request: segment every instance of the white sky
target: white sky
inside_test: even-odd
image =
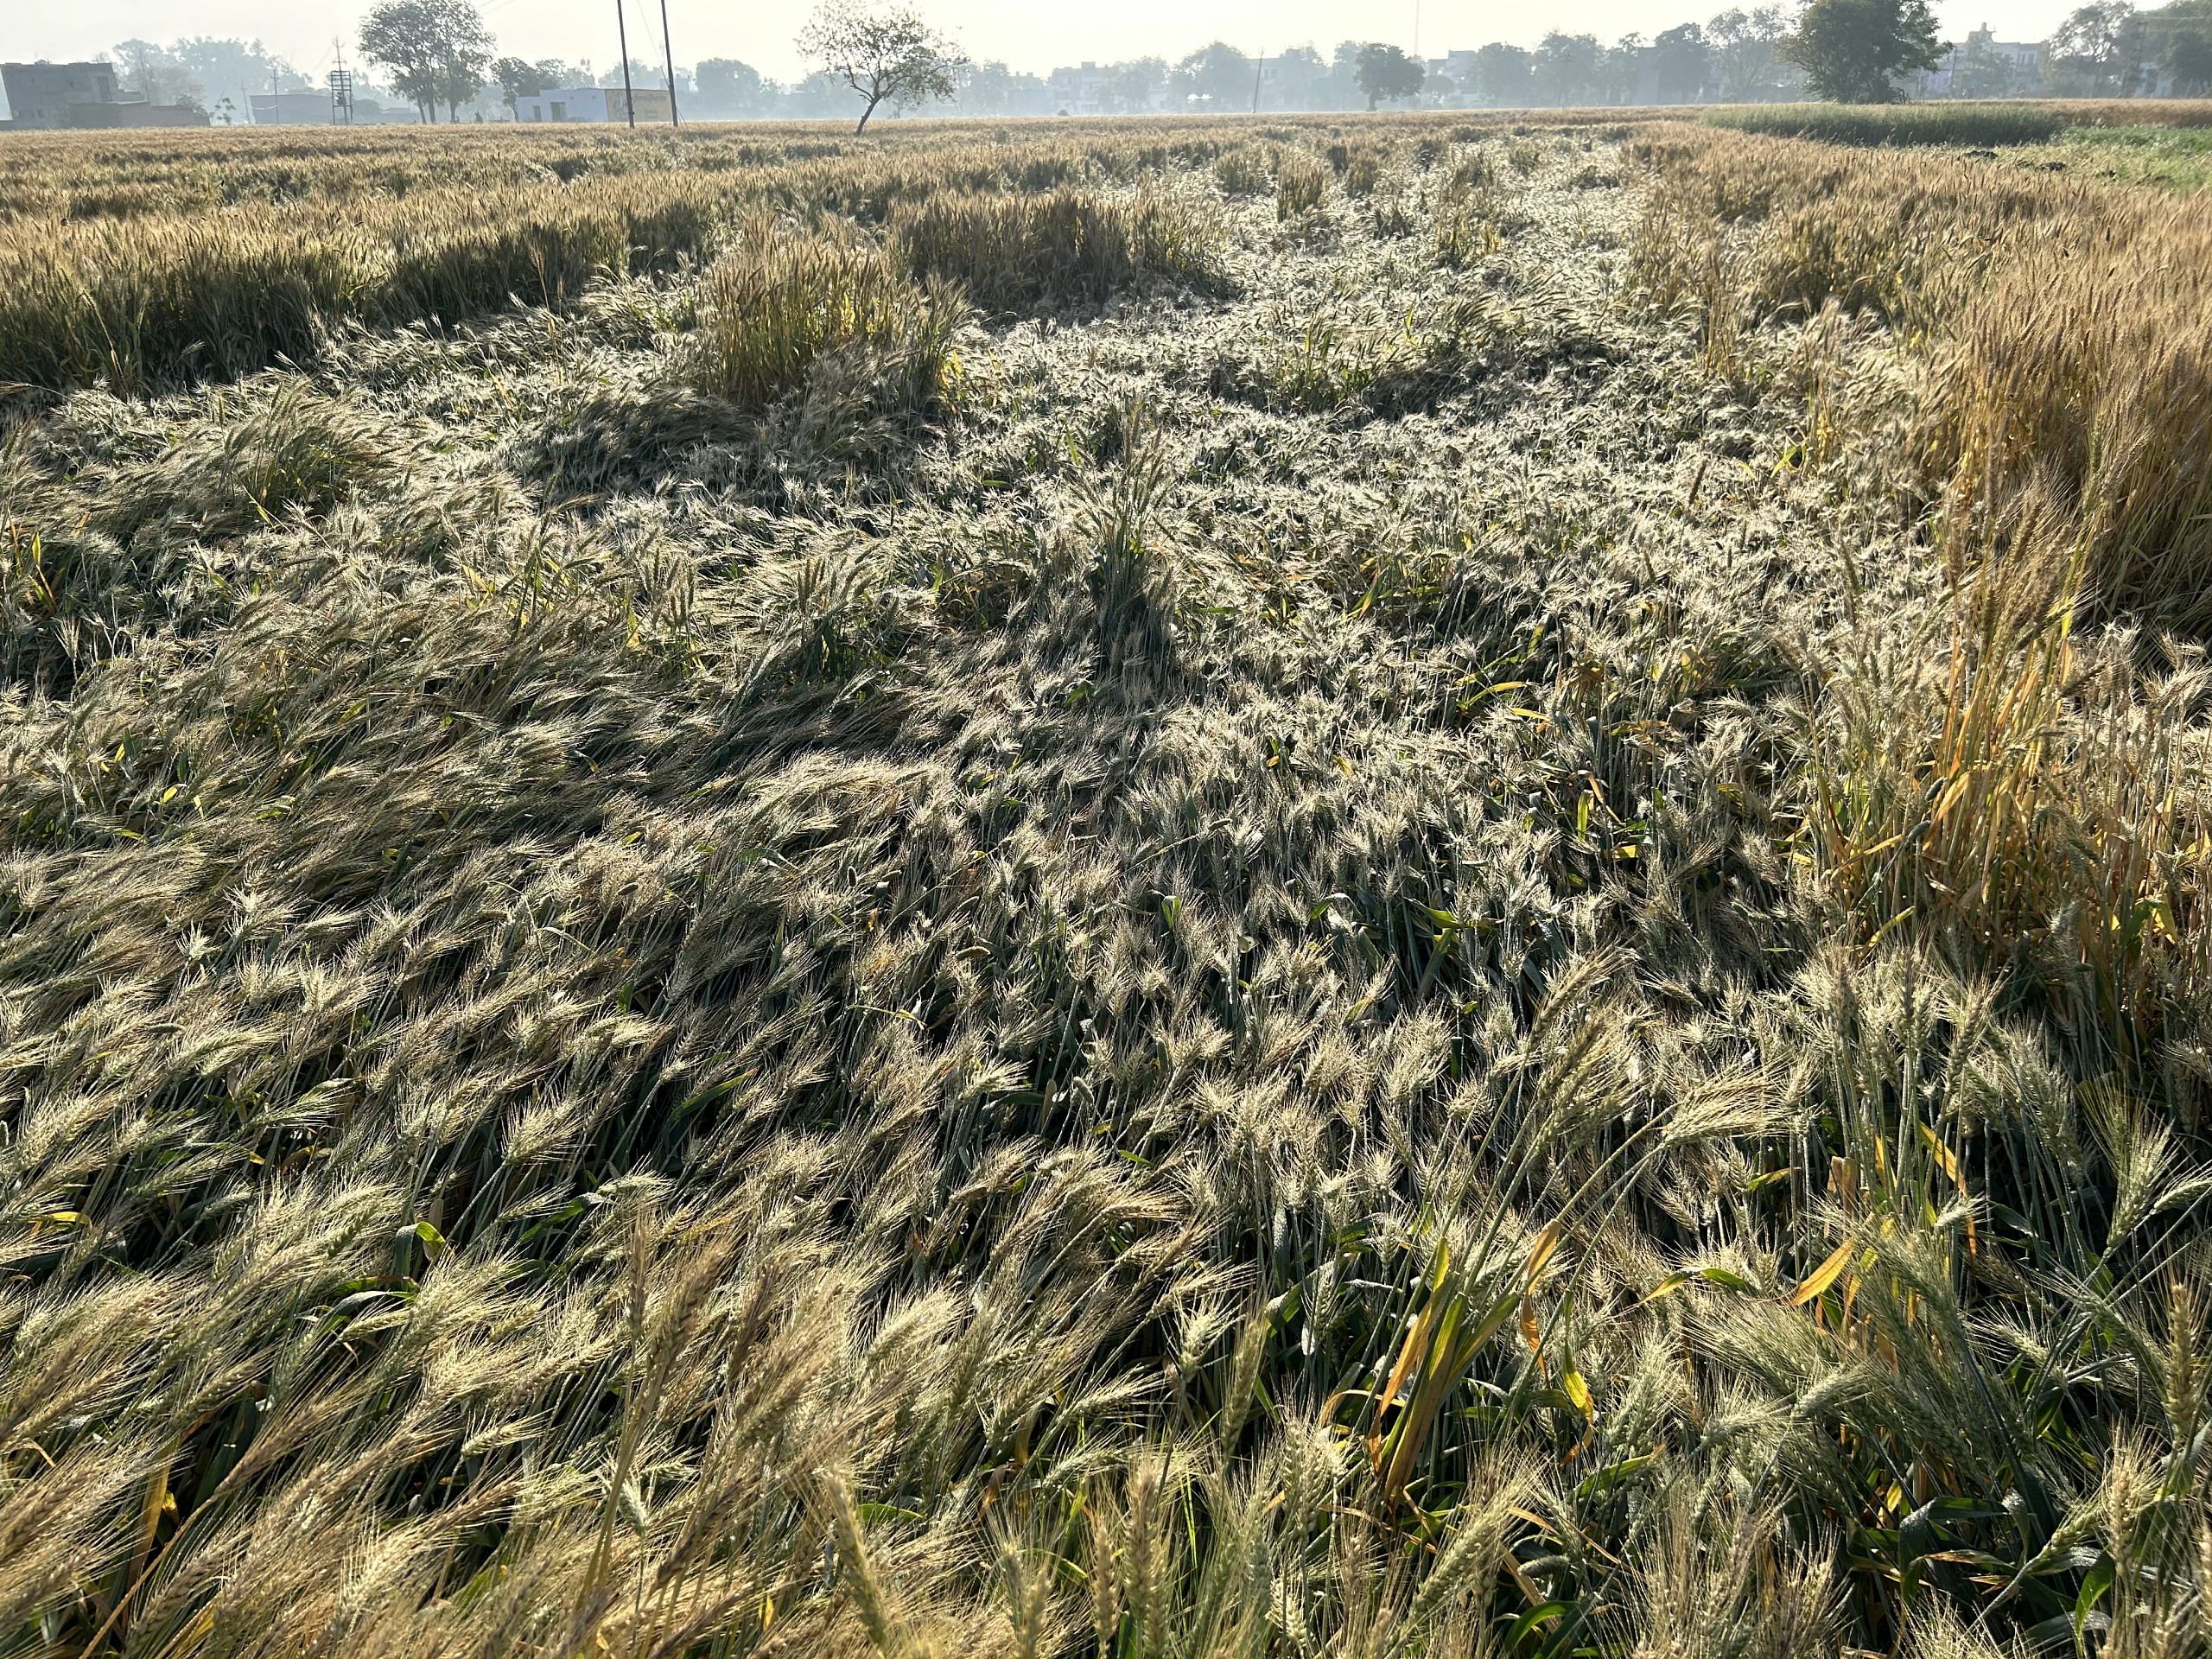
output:
[[[1156,54],[1173,60],[1217,37],[1252,53],[1310,42],[1325,52],[1342,38],[1376,38],[1413,46],[1417,0],[919,0],[923,10],[975,55],[1040,73],[1058,64]],[[343,33],[350,60],[359,18],[372,0],[342,0],[311,6],[291,0],[0,0],[0,60],[83,59],[136,36],[166,43],[181,35],[256,37],[315,77],[331,63],[333,35]],[[1631,31],[1646,35],[1749,0],[1537,0],[1507,9],[1471,0],[1420,0],[1420,46],[1426,55],[1502,39],[1532,46],[1548,29],[1593,33],[1608,41]],[[677,62],[689,65],[708,57],[738,57],[778,79],[796,79],[803,71],[791,44],[810,0],[667,0]],[[613,0],[479,0],[503,54],[590,60],[602,70],[618,63]],[[2003,39],[2043,39],[2079,0],[1936,0],[1939,22],[1952,39],[1987,21]],[[627,0],[632,55],[657,60],[659,47],[657,0]]]

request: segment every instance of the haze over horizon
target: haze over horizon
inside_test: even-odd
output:
[[[1386,0],[1381,6],[1351,7],[1323,0],[1128,0],[1109,10],[1047,10],[1014,0],[922,0],[922,10],[980,60],[997,60],[1039,75],[1059,65],[1158,55],[1172,61],[1216,39],[1270,55],[1291,46],[1313,45],[1325,52],[1344,38],[1375,39],[1414,47],[1417,0]],[[312,78],[332,65],[336,30],[351,60],[361,17],[374,0],[344,0],[308,21],[286,0],[85,0],[67,9],[10,19],[0,30],[0,60],[93,58],[130,38],[167,42],[197,35],[257,40]],[[1605,40],[1659,30],[1755,0],[1550,0],[1506,16],[1472,0],[1419,0],[1418,48],[1425,56],[1501,40],[1532,47],[1549,30],[1594,34]],[[791,41],[810,5],[734,8],[709,0],[667,0],[677,61],[688,67],[707,58],[737,58],[778,80],[797,80],[806,72]],[[613,66],[620,62],[613,0],[478,0],[502,54]],[[2073,0],[2031,0],[1996,9],[1984,0],[1936,0],[1935,10],[1947,39],[1989,22],[2003,39],[2043,40],[2073,8]],[[660,56],[658,0],[627,0],[632,55],[654,61]]]

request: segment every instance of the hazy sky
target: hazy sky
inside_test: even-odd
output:
[[[1325,51],[1338,40],[1358,36],[1414,44],[1415,0],[1109,0],[1105,1],[921,0],[925,11],[957,36],[973,55],[1041,73],[1056,64],[1154,54],[1173,59],[1217,37],[1251,53],[1310,42]],[[312,75],[330,65],[333,35],[343,32],[350,58],[359,17],[372,0],[308,5],[285,0],[0,0],[0,59],[83,58],[133,36],[166,42],[188,34],[257,37]],[[1429,55],[1499,38],[1531,45],[1550,28],[1610,38],[1631,31],[1646,34],[1749,0],[1537,0],[1509,8],[1471,0],[1420,0],[1419,45]],[[734,56],[780,79],[796,79],[801,69],[791,41],[810,0],[667,0],[677,61]],[[603,69],[618,62],[613,0],[479,0],[502,50],[531,58],[588,59]],[[1936,0],[1938,16],[1948,37],[1989,21],[2004,39],[2042,39],[2078,0]],[[633,56],[658,56],[658,0],[627,0]]]

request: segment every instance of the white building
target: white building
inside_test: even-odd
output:
[[[1971,32],[1964,43],[1952,45],[1938,67],[1928,73],[1923,85],[1916,90],[1927,96],[2021,96],[2042,91],[2046,47],[2043,42],[1998,42],[1987,25]],[[1961,73],[1971,54],[1985,79],[1993,69],[2001,79],[1997,86],[1975,86]]]
[[[1108,75],[1096,63],[1086,60],[1079,67],[1065,67],[1053,68],[1047,78],[1048,94],[1054,107],[1061,112],[1073,116],[1092,116],[1104,112]]]
[[[556,89],[519,97],[516,102],[516,119],[528,123],[624,123],[629,118],[623,88],[591,86]],[[673,119],[670,92],[664,88],[639,87],[634,90],[635,114],[639,122],[666,123]]]

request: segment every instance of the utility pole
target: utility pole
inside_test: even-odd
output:
[[[336,67],[327,78],[333,107],[333,124],[353,125],[354,122],[353,77],[344,66],[342,40],[334,40]]]
[[[1255,73],[1251,113],[1257,113],[1264,68],[1265,55],[1263,51],[1260,55],[1255,65]]]
[[[1414,0],[1414,12],[1413,56],[1418,61],[1421,58],[1421,0]]]
[[[660,7],[664,34],[664,64],[671,105],[672,127],[680,128],[680,114],[677,105],[677,95],[674,82],[672,52],[668,20],[667,0],[661,0]]]
[[[634,99],[626,42],[626,21],[624,15],[623,0],[617,0],[618,34],[623,63],[623,84],[626,95],[626,111],[629,127],[634,130],[636,125],[634,106]]]

